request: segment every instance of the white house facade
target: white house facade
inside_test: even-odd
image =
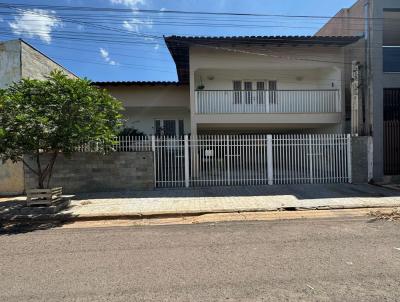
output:
[[[281,37],[264,36],[260,37],[188,37],[173,36],[164,38],[177,67],[179,82],[98,82],[94,84],[107,88],[116,98],[124,102],[127,127],[133,127],[147,135],[157,135],[161,133],[170,136],[186,134],[198,135],[203,134],[249,134],[272,133],[344,133],[346,129],[345,112],[345,64],[346,66],[344,47],[357,41],[360,37],[305,37],[301,36]]]

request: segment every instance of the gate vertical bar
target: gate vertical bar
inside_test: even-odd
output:
[[[228,185],[231,185],[231,179],[230,162],[230,137],[228,134],[226,137],[226,150],[227,168],[227,177]]]
[[[351,145],[351,135],[349,134],[347,134],[347,160],[348,178],[348,182],[351,183],[352,183],[352,167],[351,152],[352,154]]]
[[[309,141],[309,163],[310,183],[312,184],[314,183],[313,174],[313,168],[314,170],[313,163],[313,157],[312,150],[313,152],[312,143],[312,135],[308,135]]]
[[[272,135],[267,135],[267,169],[268,185],[273,185],[273,161],[272,142]]]
[[[154,186],[157,187],[157,171],[156,154],[156,150],[155,137],[153,134],[151,137],[152,145],[153,157],[154,179]]]
[[[185,187],[188,188],[189,186],[189,144],[188,135],[184,135],[184,164],[185,182]]]

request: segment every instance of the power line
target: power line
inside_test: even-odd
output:
[[[364,17],[340,16],[335,16],[309,15],[298,15],[276,14],[247,13],[225,12],[196,11],[172,10],[139,9],[133,9],[102,7],[78,6],[69,6],[43,5],[37,4],[33,5],[29,4],[22,4],[8,3],[0,2],[0,7],[13,8],[28,8],[32,9],[37,8],[41,9],[62,10],[82,11],[86,11],[117,12],[128,12],[145,13],[168,14],[210,15],[227,16],[236,16],[259,17],[268,17],[291,18],[300,18],[323,19],[348,19],[361,20],[372,19],[376,20],[389,19],[397,19],[395,18]]]

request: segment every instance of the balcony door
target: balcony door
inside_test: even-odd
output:
[[[267,104],[266,103],[268,99],[272,99],[273,104],[275,101],[275,95],[268,95],[267,89],[270,91],[275,91],[277,88],[277,81],[253,80],[245,80],[241,81],[235,80],[233,83],[233,90],[235,91],[234,96],[234,104],[242,104],[243,101],[245,105]]]

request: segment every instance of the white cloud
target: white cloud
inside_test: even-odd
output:
[[[126,30],[134,32],[139,32],[144,28],[149,28],[149,29],[153,27],[153,22],[151,19],[141,20],[137,18],[131,18],[133,19],[123,21],[123,25],[122,25]]]
[[[146,4],[146,0],[111,0],[109,1],[113,4],[121,4],[130,7],[135,8],[139,5],[144,5]]]
[[[159,43],[158,45],[157,43],[154,47],[154,51],[155,49],[157,51],[160,47]]]
[[[102,48],[98,49],[100,50],[100,54],[103,59],[109,64],[115,66],[115,65],[119,65],[119,63],[118,63],[110,58],[109,53],[106,49]]]
[[[100,48],[100,53],[102,57],[106,59],[109,58],[109,53],[106,49],[102,48]]]
[[[24,35],[30,37],[36,36],[46,43],[50,43],[52,39],[51,34],[54,29],[55,28],[62,25],[61,21],[56,15],[54,11],[45,10],[37,9],[33,9],[29,10],[25,10],[15,17],[13,22],[9,22],[9,25],[13,33],[19,35]]]

